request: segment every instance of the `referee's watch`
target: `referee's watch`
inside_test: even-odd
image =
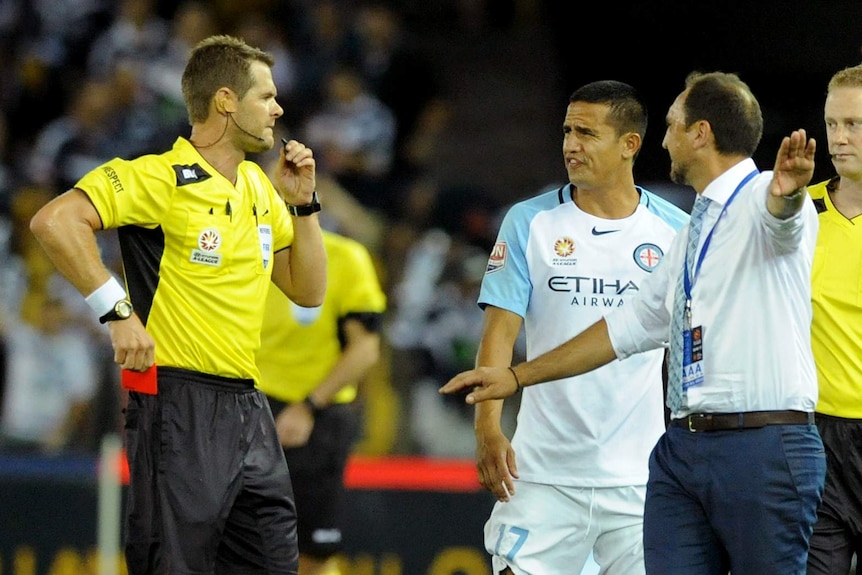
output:
[[[313,193],[311,203],[303,205],[293,205],[286,202],[286,206],[290,214],[297,217],[309,216],[322,210],[319,201],[316,189]]]
[[[116,302],[113,308],[108,312],[99,318],[99,322],[103,324],[110,321],[123,320],[130,318],[134,310],[133,306],[130,300],[126,299],[123,299]]]

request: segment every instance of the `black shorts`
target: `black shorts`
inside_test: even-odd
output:
[[[862,419],[848,419],[815,413],[816,423],[826,451],[827,467],[825,488],[810,543],[808,562],[808,575],[847,575],[854,554],[862,556]]]
[[[345,491],[343,479],[346,464],[359,433],[360,412],[358,404],[334,404],[318,412],[308,443],[302,447],[285,449],[284,453],[287,460],[295,495],[298,518],[298,538],[300,552],[324,560],[343,549],[343,523]],[[269,398],[274,415],[279,413],[286,403]]]
[[[126,559],[129,575],[207,575],[211,574],[256,575],[268,574],[297,575],[298,553],[296,534],[296,514],[289,474],[264,395],[253,387],[253,381],[222,378],[174,368],[160,367],[158,375],[158,396],[130,392],[125,420],[125,438],[131,475],[126,514]]]

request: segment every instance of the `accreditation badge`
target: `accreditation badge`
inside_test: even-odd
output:
[[[691,387],[696,387],[704,383],[703,360],[703,330],[702,326],[697,326],[683,331],[683,367],[682,388],[684,392]]]

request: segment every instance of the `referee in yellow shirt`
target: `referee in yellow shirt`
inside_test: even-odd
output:
[[[256,387],[260,375],[255,362],[266,297],[271,282],[300,305],[314,306],[322,302],[326,286],[326,256],[319,224],[315,162],[312,151],[298,141],[284,142],[270,176],[245,156],[273,149],[275,123],[283,114],[272,77],[273,57],[236,38],[219,35],[202,40],[192,51],[181,82],[191,125],[189,137],[178,137],[171,150],[130,159],[115,158],[85,174],[73,188],[44,206],[31,221],[31,228],[58,269],[83,295],[99,320],[108,325],[116,363],[142,384],[130,387],[125,414],[125,443],[131,472],[126,508],[125,555],[129,575],[186,575],[193,574],[296,575],[298,560],[296,516],[288,472],[265,397]],[[94,232],[117,228],[126,280],[125,287],[109,273],[99,254]]]

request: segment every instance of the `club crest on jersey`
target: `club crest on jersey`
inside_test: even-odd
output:
[[[663,256],[663,251],[656,244],[646,243],[638,246],[633,253],[633,258],[635,262],[639,267],[648,272],[652,272],[661,260]]]
[[[505,267],[507,259],[507,246],[506,242],[497,242],[493,247],[490,255],[488,261],[485,273],[488,274],[501,270]]]
[[[221,237],[219,231],[215,228],[206,228],[198,235],[198,247],[192,251],[190,258],[190,262],[217,267],[221,265],[222,255],[218,251],[221,245]]]

